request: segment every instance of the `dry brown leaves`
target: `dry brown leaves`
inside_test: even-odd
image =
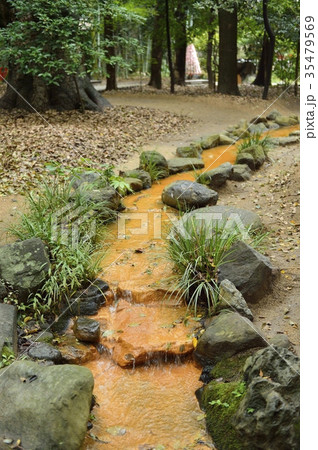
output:
[[[77,167],[83,164],[82,158],[91,159],[93,167],[106,163],[120,165],[149,141],[165,135],[183,131],[193,120],[183,116],[141,107],[126,107],[122,106],[108,109],[103,113],[86,112],[82,113],[75,111],[61,113],[54,111],[45,112],[42,116],[21,111],[7,112],[0,109],[0,194],[22,193],[33,187],[35,183],[46,171],[46,164],[53,161],[66,166]]]

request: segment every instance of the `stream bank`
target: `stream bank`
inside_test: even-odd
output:
[[[195,179],[191,171],[170,176],[154,184],[150,190],[131,195],[125,198],[127,216],[124,222],[110,226],[109,230],[113,235],[103,262],[104,278],[109,283],[113,293],[113,298],[119,300],[116,306],[103,307],[94,318],[101,323],[102,344],[108,350],[96,360],[85,364],[94,374],[98,406],[94,411],[95,418],[92,438],[87,436],[86,449],[102,448],[104,440],[109,448],[120,449],[149,449],[214,448],[205,432],[204,417],[200,411],[194,393],[201,385],[199,379],[201,368],[192,359],[183,361],[177,356],[175,361],[169,360],[169,348],[172,354],[178,355],[178,346],[187,353],[193,351],[197,334],[195,321],[185,309],[172,307],[167,295],[170,289],[168,280],[173,269],[171,263],[166,261],[164,240],[167,227],[177,216],[176,210],[162,205],[161,197],[162,189],[174,181]],[[286,280],[290,286],[291,279],[297,283],[297,275],[294,279],[286,268],[281,275],[288,275],[275,284],[273,292],[252,308],[255,318],[254,322],[269,339],[280,333],[286,333],[297,350],[298,347],[298,322],[299,304],[296,288],[287,289]],[[248,209],[244,200],[248,199],[250,208],[259,214],[267,226],[266,199],[270,192],[267,179],[271,180],[271,170],[277,164],[284,164],[282,158],[289,153],[289,158],[294,158],[291,173],[297,178],[297,150],[290,152],[291,146],[274,150],[271,154],[273,161],[257,171],[251,180],[243,183],[229,182],[219,190],[221,204],[239,206]],[[234,162],[236,153],[234,147],[222,146],[203,152],[205,167],[214,168],[225,162]],[[265,255],[274,256],[275,264],[281,264],[281,258],[275,257],[276,244],[282,242],[278,229],[270,238],[270,247],[266,249]],[[178,340],[178,328],[184,328],[184,318],[188,316],[187,322],[193,320],[192,329],[188,322],[183,343]],[[285,136],[296,130],[297,126],[270,132],[273,137]],[[296,260],[299,241],[293,237],[290,241]],[[268,301],[275,305],[273,315],[268,319]],[[290,221],[297,223],[297,214],[293,212]],[[285,319],[287,308],[294,321]],[[118,310],[125,316],[124,321],[117,317]],[[134,407],[136,401],[136,413],[130,414]],[[131,360],[125,361],[127,354],[131,356]],[[158,337],[164,329],[161,342]],[[263,186],[258,186],[259,180],[263,181]],[[294,225],[289,223],[289,228],[294,229]],[[268,218],[274,220],[275,214]],[[258,189],[254,189],[256,180]],[[253,191],[253,197],[248,196]]]

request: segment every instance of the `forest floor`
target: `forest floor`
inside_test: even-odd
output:
[[[142,92],[137,88],[123,91],[109,92],[106,96],[114,107],[102,115],[91,113],[45,113],[44,118],[19,111],[12,113],[3,112],[0,116],[0,134],[1,138],[0,155],[0,245],[11,241],[5,229],[17,220],[18,213],[24,209],[24,197],[20,194],[31,188],[35,179],[45,172],[45,164],[55,162],[72,166],[80,165],[83,158],[89,158],[93,164],[112,163],[122,170],[138,166],[140,149],[156,149],[168,157],[172,156],[176,148],[214,133],[219,133],[243,119],[249,120],[275,108],[283,114],[299,114],[299,100],[288,93],[277,99],[278,93],[273,90],[269,100],[261,100],[261,91],[254,87],[247,96],[237,97],[209,94],[205,88],[182,88],[172,97],[167,91],[159,92],[144,88]],[[266,227],[271,231],[265,251],[281,273],[272,293],[252,308],[256,323],[268,337],[281,333],[286,333],[298,352],[299,348],[299,145],[275,149],[271,154],[273,162],[264,165],[247,183],[232,183],[220,191],[220,204],[237,206],[252,210],[260,215]]]

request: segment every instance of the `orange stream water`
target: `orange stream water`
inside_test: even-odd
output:
[[[161,204],[161,194],[164,187],[176,180],[194,180],[194,172],[188,172],[171,176],[156,183],[150,189],[126,197],[124,201],[127,213],[144,213],[139,217],[133,217],[125,222],[126,229],[114,222],[106,231],[113,236],[107,239],[105,248],[109,247],[102,262],[103,272],[102,277],[111,284],[115,297],[120,300],[117,307],[109,306],[101,309],[95,318],[100,321],[102,332],[110,333],[101,342],[108,351],[95,360],[84,365],[93,372],[98,406],[93,411],[95,418],[91,433],[100,440],[87,437],[85,443],[86,450],[104,448],[118,450],[202,449],[211,447],[198,442],[212,443],[205,432],[204,421],[194,393],[202,385],[199,381],[200,369],[190,359],[181,363],[178,355],[176,361],[168,362],[169,354],[177,355],[191,352],[196,323],[190,318],[186,327],[182,321],[187,313],[184,307],[174,308],[165,294],[170,286],[166,279],[172,275],[172,268],[164,255],[166,227],[177,215],[176,211]],[[226,162],[235,163],[236,146],[222,146],[202,152],[206,171]],[[162,363],[150,364],[147,357],[143,366],[124,368],[116,364],[124,365],[126,360],[130,366],[133,361],[142,362],[148,350],[156,361],[158,354]],[[300,127],[296,126],[272,131],[268,134],[274,137],[285,136]],[[139,228],[141,234],[135,234]]]

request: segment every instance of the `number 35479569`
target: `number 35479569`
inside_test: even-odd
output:
[[[310,16],[305,16],[305,32],[304,36],[305,38],[304,42],[305,46],[305,60],[310,64],[305,64],[305,78],[314,78],[314,53],[315,55],[314,46],[315,45],[314,40],[315,35],[314,32],[315,27],[314,24],[314,17]]]

